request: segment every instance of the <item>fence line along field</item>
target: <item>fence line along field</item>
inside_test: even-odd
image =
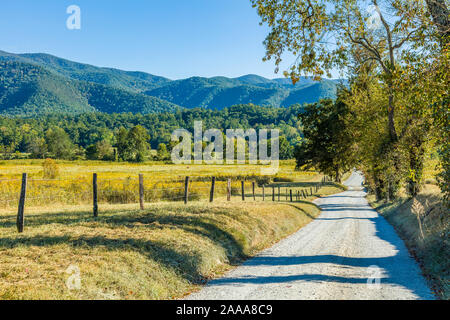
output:
[[[268,247],[312,221],[320,212],[319,208],[309,201],[315,197],[342,191],[342,187],[333,183],[321,184],[323,176],[315,172],[296,171],[294,162],[282,162],[279,173],[272,177],[260,175],[261,165],[212,166],[204,165],[183,166],[148,163],[141,165],[122,163],[42,161],[8,161],[0,163],[0,190],[1,194],[0,233],[0,300],[7,299],[175,299],[199,289],[207,280],[217,277],[263,249]],[[18,207],[22,173],[28,174],[27,197],[25,204],[23,232],[19,233]],[[93,173],[97,173],[99,204],[98,217],[93,216]],[[80,289],[72,289],[67,284],[74,268],[80,271]],[[190,200],[187,204],[174,198],[184,194],[185,177],[190,176],[189,190]],[[143,174],[145,209],[141,210],[139,200],[139,174]],[[227,201],[228,179],[231,179],[232,201]],[[210,203],[212,178],[214,177],[214,202]],[[245,201],[242,200],[242,181],[244,181]],[[265,186],[264,199],[261,186]],[[256,190],[253,198],[253,182]]]
[[[92,174],[97,173],[98,193],[98,202],[104,204],[126,204],[139,203],[139,174],[143,175],[143,198],[145,202],[167,201],[183,201],[185,197],[185,178],[188,174],[190,178],[188,201],[205,200],[210,198],[211,184],[211,178],[215,176],[214,199],[221,199],[227,196],[228,190],[228,180],[231,180],[231,196],[242,196],[242,180],[245,185],[245,192],[252,196],[253,183],[256,183],[255,197],[262,198],[261,186],[276,186],[277,198],[279,193],[285,198],[289,192],[286,188],[294,186],[294,198],[301,189],[308,192],[316,185],[312,182],[319,182],[323,176],[314,171],[301,171],[295,170],[295,163],[291,161],[282,161],[279,172],[274,176],[265,176],[260,174],[263,165],[182,165],[162,164],[157,162],[142,164],[93,162],[89,161],[71,162],[47,160],[0,161],[0,202],[2,206],[0,213],[13,213],[17,206],[21,187],[22,173],[28,173],[26,205],[29,208],[39,208],[44,211],[54,206],[69,205],[82,205],[92,203]],[[266,197],[270,198],[274,190],[268,189]]]

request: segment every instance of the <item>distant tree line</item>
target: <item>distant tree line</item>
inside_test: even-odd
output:
[[[128,113],[113,114],[99,113],[86,113],[78,115],[70,115],[54,114],[34,118],[0,117],[0,153],[2,158],[10,159],[25,155],[29,158],[82,159],[113,161],[125,161],[140,162],[148,159],[166,161],[170,159],[170,153],[174,144],[171,140],[171,134],[175,129],[184,128],[192,132],[194,121],[202,120],[204,129],[216,128],[224,132],[228,129],[248,128],[261,129],[267,129],[276,128],[280,129],[280,158],[285,159],[293,158],[293,151],[295,146],[301,139],[301,124],[297,116],[303,108],[297,104],[289,108],[277,108],[261,107],[250,104],[248,105],[238,105],[218,111],[201,109],[180,110],[174,113],[161,113],[144,115]],[[157,152],[150,152],[151,148]]]

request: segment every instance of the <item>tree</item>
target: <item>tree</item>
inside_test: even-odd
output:
[[[65,159],[69,160],[73,158],[76,153],[77,148],[72,142],[68,134],[62,129],[57,127],[53,127],[55,128],[48,129],[45,136],[46,145],[48,146],[48,151],[52,154],[59,159]]]
[[[279,156],[281,160],[285,160],[292,159],[294,155],[294,147],[290,145],[290,144],[287,139],[284,135],[283,135],[279,137]]]
[[[140,125],[137,125],[129,130],[129,131],[124,128],[121,128],[118,133],[116,138],[117,142],[117,149],[119,153],[119,158],[124,161],[139,162],[143,162],[148,151],[150,147],[148,140],[150,140],[150,136],[148,134],[146,129]]]
[[[450,14],[449,10],[447,6],[446,0],[426,0],[426,3],[433,20],[433,24],[436,26],[437,32],[437,36],[439,39],[442,47],[445,47],[447,45],[450,38]]]
[[[123,127],[121,127],[118,131],[116,135],[116,145],[118,153],[118,158],[121,160],[126,161],[130,157],[129,153],[128,136],[128,130]]]
[[[347,120],[346,118],[350,116],[349,109],[343,101],[339,99],[335,101],[328,99],[318,103],[306,105],[304,112],[299,115],[303,125],[303,130],[304,138],[295,150],[295,156],[298,168],[305,166],[308,168],[316,168],[327,175],[334,176],[336,181],[340,182],[342,174],[349,170],[354,163],[352,155],[352,138],[347,127]]]
[[[372,7],[367,6],[368,2],[349,0],[251,0],[262,19],[262,23],[267,23],[271,30],[265,41],[266,51],[265,61],[275,58],[276,72],[286,51],[292,53],[296,58],[289,71],[285,71],[285,75],[290,77],[295,84],[301,75],[312,75],[319,77],[325,74],[331,77],[330,70],[337,67],[341,69],[350,68],[353,62],[351,58],[356,54],[365,62],[373,62],[382,76],[380,78],[386,87],[388,102],[386,108],[390,138],[393,143],[399,140],[395,120],[396,105],[395,100],[395,87],[394,82],[399,57],[403,50],[416,43],[417,39],[424,41],[426,33],[431,22],[426,16],[427,8],[425,2],[405,0],[387,1],[380,2],[376,0],[370,1]]]
[[[163,161],[170,160],[171,156],[167,149],[167,148],[166,144],[162,143],[161,142],[158,146],[157,151],[157,158],[159,161]]]
[[[262,23],[267,23],[271,30],[265,41],[266,51],[265,60],[275,58],[277,72],[283,57],[289,52],[296,57],[290,69],[284,72],[295,83],[301,75],[312,75],[318,78],[334,68],[338,68],[349,73],[350,84],[361,92],[352,92],[353,100],[363,100],[365,96],[373,94],[365,90],[360,75],[367,76],[381,86],[380,90],[386,97],[380,96],[373,105],[356,104],[361,108],[370,107],[372,114],[378,114],[375,106],[385,111],[386,117],[380,115],[373,121],[369,119],[375,128],[357,128],[361,132],[370,132],[371,136],[360,136],[359,153],[365,155],[364,169],[373,176],[367,178],[372,180],[378,195],[385,194],[388,199],[393,197],[403,178],[408,182],[407,189],[412,196],[418,192],[422,173],[423,161],[433,124],[430,120],[432,111],[439,115],[434,122],[442,123],[446,117],[448,106],[443,98],[448,95],[448,42],[450,30],[448,0],[388,0],[384,1],[324,0],[251,0],[262,19]],[[379,127],[379,120],[384,120],[388,131],[386,137]],[[445,141],[440,153],[445,156]],[[446,126],[440,125],[441,130],[445,131]],[[441,164],[449,163],[444,159]]]
[[[425,86],[425,88],[431,88],[435,89],[436,85],[443,84],[445,89],[449,87],[448,72],[450,68],[449,64],[450,48],[450,14],[445,0],[426,0],[428,8],[433,19],[433,22],[437,30],[436,35],[440,44],[440,53],[437,60],[441,63],[434,67],[434,72],[428,72],[429,68],[422,73],[426,76],[424,77],[419,74],[419,79],[429,79],[431,73],[434,81],[430,82],[435,86]],[[440,187],[444,194],[444,203],[450,208],[450,139],[447,134],[450,130],[450,113],[448,107],[450,103],[449,98],[448,91],[442,90],[432,90],[428,96],[436,97],[436,93],[440,96],[445,98],[432,104],[433,108],[433,114],[436,126],[442,132],[447,133],[437,138],[440,144],[439,153],[441,159],[440,164],[442,168],[442,172],[437,176]],[[443,92],[447,93],[443,95],[438,94]]]
[[[99,141],[95,144],[89,145],[86,149],[86,158],[90,160],[99,160],[110,161],[115,160],[114,157],[114,152],[113,148],[109,142],[110,141],[104,140],[100,140],[102,141]]]
[[[31,158],[38,158],[42,159],[45,158],[48,148],[45,142],[45,140],[46,139],[35,136],[29,139],[26,143],[26,151],[30,153],[31,153]]]
[[[148,134],[146,129],[139,124],[131,129],[128,134],[128,138],[130,149],[131,159],[130,161],[138,162],[142,162],[145,160],[145,156],[148,151],[150,147],[149,143],[150,137]]]

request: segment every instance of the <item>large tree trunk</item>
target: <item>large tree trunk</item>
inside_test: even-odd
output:
[[[376,176],[374,180],[375,184],[375,192],[376,200],[379,201],[383,199],[383,192],[384,184],[382,180],[377,177]]]
[[[397,142],[398,138],[397,132],[395,126],[394,118],[395,112],[394,102],[394,98],[392,93],[389,93],[389,97],[388,116],[388,123],[390,139],[393,143]]]
[[[445,2],[445,0],[426,0],[427,5],[428,9],[439,32],[441,40],[441,45],[443,46],[447,44],[449,40],[450,34],[450,26],[449,11]]]
[[[339,183],[341,183],[341,176],[339,172],[339,166],[336,166],[335,169],[335,181]]]
[[[415,197],[419,193],[421,184],[420,183],[422,179],[423,175],[424,162],[425,148],[425,137],[419,134],[417,134],[412,136],[410,141],[408,141],[409,147],[408,145],[409,161],[409,167],[412,172],[414,176],[409,177],[407,181],[407,192],[411,197]],[[419,130],[422,131],[422,129]]]

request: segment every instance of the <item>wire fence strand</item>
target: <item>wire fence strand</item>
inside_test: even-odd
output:
[[[185,179],[177,179],[153,181],[144,175],[143,183],[140,187],[137,177],[130,177],[124,178],[98,178],[97,202],[103,204],[126,204],[139,203],[142,199],[144,203],[179,201],[209,201],[211,196],[211,177],[202,176],[194,177],[189,177],[189,186],[187,194],[185,188]],[[25,199],[27,206],[49,206],[58,204],[77,205],[92,204],[94,196],[92,178],[88,176],[84,178],[62,179],[28,178],[27,194]],[[323,182],[311,183],[309,187],[292,186],[282,183],[275,186],[260,184],[256,181],[232,179],[230,185],[228,178],[221,177],[221,181],[216,179],[213,199],[228,196],[237,200],[252,199],[262,201],[272,200],[277,201],[290,201],[290,192],[292,192],[292,198],[298,200],[304,198],[304,193],[310,195],[326,182],[324,178]],[[21,179],[2,179],[0,181],[0,203],[7,208],[17,207],[19,201],[20,183]],[[143,187],[142,194],[139,189]],[[242,181],[244,186],[242,191]]]

